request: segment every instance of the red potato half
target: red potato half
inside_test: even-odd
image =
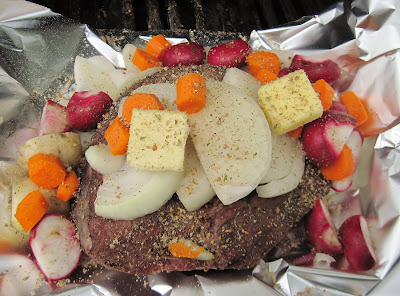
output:
[[[206,57],[205,51],[202,45],[194,42],[187,43],[182,43],[174,45],[168,48],[163,51],[160,57],[160,61],[162,62],[164,66],[169,67],[181,66],[186,65],[198,65],[203,64]]]
[[[353,182],[353,177],[352,175],[348,177],[339,181],[331,181],[331,185],[332,189],[336,191],[337,192],[343,192],[349,189],[351,186]]]
[[[332,268],[339,271],[352,273],[351,272],[353,271],[348,262],[346,259],[344,254],[339,254],[341,255],[336,255],[335,258],[336,262],[333,262],[331,265]]]
[[[213,65],[217,66],[234,67],[239,67],[245,64],[246,57],[253,51],[249,44],[245,41],[241,39],[237,39],[232,41],[231,41],[214,46],[209,50],[207,58],[207,63]]]
[[[317,252],[310,252],[294,259],[291,263],[294,265],[299,266],[311,266],[314,264],[314,260],[316,253]]]
[[[315,252],[311,252],[297,258],[292,261],[292,264],[298,266],[308,266],[318,268],[327,268],[332,264],[336,262],[335,258],[329,255],[324,253]]]
[[[51,292],[49,284],[44,280],[40,271],[33,260],[28,255],[16,253],[4,253],[0,255],[0,275],[1,273],[0,282],[0,296],[36,295],[47,295]]]
[[[30,246],[39,267],[47,280],[55,281],[63,279],[69,276],[75,269],[78,266],[81,254],[80,244],[77,235],[75,224],[68,218],[59,214],[48,214],[43,217],[37,225],[33,228],[30,239]]]
[[[330,108],[329,109],[329,110],[334,111],[338,111],[346,113],[348,113],[346,108],[344,104],[338,101],[332,101],[332,104]]]
[[[95,128],[97,124],[101,120],[103,115],[108,111],[113,102],[109,95],[103,92],[81,91],[83,92],[75,92],[71,98],[67,106],[67,119],[69,123],[72,127],[78,131],[87,131],[91,130]]]
[[[65,107],[61,105],[56,102],[49,100],[48,99],[43,110],[40,123],[38,132],[39,136],[56,133],[62,133],[70,131],[71,129],[67,119],[67,112]]]
[[[17,130],[13,133],[6,139],[5,139],[3,143],[0,143],[0,147],[4,148],[0,150],[2,150],[2,154],[1,156],[7,158],[5,157],[13,158],[11,159],[18,157],[18,153],[21,148],[24,144],[26,142],[33,138],[37,137],[38,136],[36,128],[23,128]]]
[[[282,68],[279,73],[278,75],[278,79],[279,78],[283,77],[289,74],[290,72],[289,68]]]
[[[312,245],[318,252],[322,252],[328,254],[339,254],[343,252],[342,246],[338,238],[337,233],[330,214],[328,209],[325,204],[320,197],[316,202],[313,209],[310,214],[307,223],[307,229],[310,239]]]
[[[348,114],[343,112],[329,110],[324,112],[321,117],[305,125],[302,134],[302,139],[304,150],[309,158],[316,164],[319,166],[325,166],[329,164],[338,157],[340,153],[351,134],[355,126],[356,122],[355,118]]]
[[[376,257],[374,252],[372,243],[366,219],[361,215],[354,215],[347,219],[341,226],[339,230],[339,236],[343,245],[345,257],[349,264],[350,268],[355,271],[365,271],[373,268],[376,263]]]
[[[336,63],[329,59],[323,60],[316,60],[309,57],[305,57],[301,55],[295,55],[289,68],[291,72],[301,69],[305,71],[310,81],[313,83],[320,79],[324,79],[327,83],[331,84],[339,78],[341,74],[341,69]]]
[[[355,167],[357,167],[361,154],[362,147],[363,143],[363,137],[361,133],[358,129],[354,129],[346,142],[346,145],[352,150],[352,154]]]

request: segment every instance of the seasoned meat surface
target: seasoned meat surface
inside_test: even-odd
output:
[[[96,215],[94,211],[94,203],[98,189],[102,181],[102,176],[91,168],[85,160],[80,169],[82,184],[75,203],[72,215],[77,227],[83,249],[96,263],[121,271],[134,274],[148,274],[166,271],[206,270],[211,269],[246,269],[254,266],[276,245],[285,238],[290,229],[296,225],[312,208],[316,199],[328,193],[329,185],[312,164],[307,162],[304,175],[298,188],[287,194],[274,198],[267,199],[259,198],[255,192],[231,205],[225,206],[216,197],[200,209],[193,212],[187,212],[176,196],[156,212],[133,220],[117,220],[105,219]],[[185,73],[195,70],[210,78],[221,80],[226,69],[207,65],[198,67],[185,67],[162,70],[133,86],[133,90],[141,85],[168,81],[172,82]],[[173,257],[168,250],[168,243],[175,238],[183,238],[191,240],[214,254],[214,259],[206,261]],[[114,109],[99,127],[92,140],[92,145],[104,141],[103,134],[111,119],[115,117],[116,112]]]

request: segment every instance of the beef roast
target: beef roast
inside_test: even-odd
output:
[[[77,227],[83,249],[95,262],[107,267],[132,274],[148,274],[166,271],[206,270],[211,269],[246,269],[254,266],[276,245],[285,238],[290,229],[296,225],[309,212],[317,198],[327,194],[329,190],[329,184],[312,164],[307,162],[304,175],[298,187],[290,193],[278,197],[267,199],[259,198],[255,192],[231,205],[225,206],[216,197],[200,209],[193,212],[187,212],[176,196],[156,212],[133,220],[117,220],[105,219],[96,215],[94,209],[97,190],[102,182],[102,175],[93,170],[85,160],[80,169],[82,185],[78,193],[72,214]],[[133,89],[145,84],[161,82],[172,82],[185,73],[192,71],[199,72],[210,78],[221,80],[225,72],[223,68],[205,65],[197,67],[182,67],[163,70],[134,85]],[[206,261],[173,257],[168,250],[168,243],[175,238],[186,238],[214,253],[214,259]],[[97,130],[92,140],[93,145],[104,141],[103,134],[111,119],[115,117],[117,111],[113,110]]]

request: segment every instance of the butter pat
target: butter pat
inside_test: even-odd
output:
[[[173,111],[147,110],[135,109],[132,112],[132,118],[130,128],[130,135],[127,153],[127,161],[128,165],[139,169],[165,171],[183,171],[184,155],[186,142],[189,132],[188,118],[185,112]]]
[[[261,87],[258,91],[258,99],[273,132],[279,135],[295,129],[322,116],[323,108],[320,100],[303,70],[298,70],[287,75],[277,80],[271,82]]]

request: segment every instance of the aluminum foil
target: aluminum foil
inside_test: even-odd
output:
[[[253,270],[237,271],[183,273],[179,272],[165,273],[144,277],[136,277],[83,264],[68,280],[57,286],[45,285],[35,294],[74,295],[241,295],[249,293],[255,295],[366,295],[381,281],[389,284],[386,277],[400,257],[400,200],[395,194],[400,191],[400,124],[400,79],[399,75],[400,65],[400,3],[395,0],[359,0],[348,4],[340,3],[326,12],[316,16],[304,18],[293,24],[273,29],[251,32],[249,40],[254,49],[265,48],[290,50],[296,53],[335,60],[345,72],[334,87],[339,93],[348,89],[357,93],[376,114],[376,120],[372,128],[373,132],[383,131],[377,136],[372,136],[365,139],[361,158],[352,187],[344,193],[332,194],[330,201],[341,209],[334,221],[337,227],[349,216],[360,213],[367,217],[372,234],[378,261],[376,269],[360,274],[341,272],[325,267],[311,268],[294,266],[281,259],[268,263],[261,261]],[[87,56],[102,54],[117,67],[124,67],[120,49],[127,42],[143,43],[147,37],[136,39],[137,34],[126,30],[119,32],[118,38],[112,38],[113,34],[101,37],[88,27],[56,14],[45,8],[23,1],[1,1],[0,5],[0,160],[2,165],[15,161],[18,145],[24,141],[24,135],[17,132],[35,130],[46,98],[58,100],[63,98],[72,82],[74,57],[78,55]],[[0,253],[0,273],[5,271],[7,260]],[[187,37],[191,39],[208,33],[190,31]],[[396,290],[391,290],[384,295],[396,295]]]

